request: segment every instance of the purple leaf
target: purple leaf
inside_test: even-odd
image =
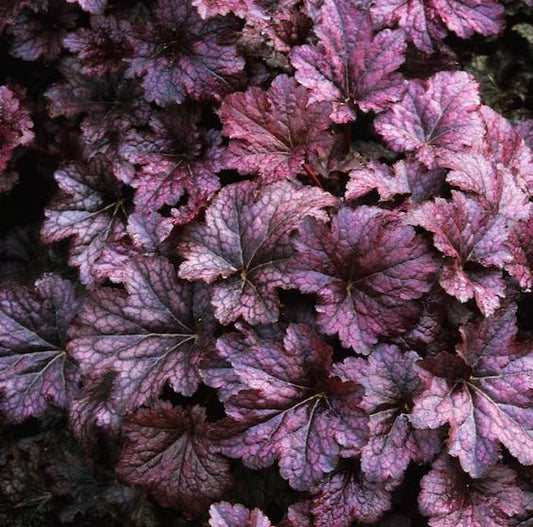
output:
[[[191,3],[195,7],[202,18],[205,19],[220,15],[225,15],[229,13],[232,13],[242,18],[248,9],[247,4],[247,0],[192,0]]]
[[[79,377],[78,369],[65,349],[65,334],[72,318],[80,307],[80,302],[71,283],[54,275],[44,275],[32,289],[19,285],[3,285],[0,289],[0,389],[2,393],[0,400],[0,409],[11,422],[18,423],[31,416],[40,417],[45,411],[50,403],[62,408],[66,408],[75,394]]]
[[[505,217],[485,208],[477,201],[466,196],[462,192],[452,191],[452,202],[437,197],[433,202],[426,202],[412,212],[412,223],[420,226],[433,233],[433,243],[447,258],[441,270],[439,281],[446,292],[463,302],[475,297],[478,306],[485,316],[492,314],[500,304],[500,299],[505,296],[505,285],[500,269],[513,262],[513,255],[508,245],[509,231]]]
[[[295,76],[298,81],[311,90],[312,101],[331,101],[334,105],[331,117],[336,123],[344,123],[355,119],[355,105],[365,111],[378,111],[383,110],[402,97],[405,88],[403,78],[400,74],[394,73],[404,61],[405,42],[402,32],[386,30],[373,35],[372,23],[369,13],[348,0],[326,0],[321,9],[318,25],[314,28],[319,40],[318,45],[306,45],[294,49],[291,54],[291,62],[296,70]]]
[[[462,342],[456,347],[457,357],[444,353],[422,362],[420,373],[425,382],[425,390],[416,400],[411,419],[414,426],[420,428],[437,428],[448,422],[450,426],[448,452],[458,458],[464,470],[474,477],[482,477],[498,461],[500,441],[523,464],[533,464],[533,439],[530,432],[533,426],[532,383],[533,363],[531,354],[525,356],[514,341],[516,335],[515,308],[502,308],[493,315],[476,323],[467,324],[461,327]]]
[[[125,432],[126,442],[121,452],[117,467],[117,474],[127,484],[146,488],[162,506],[181,509],[191,514],[203,512],[208,505],[222,496],[231,484],[229,461],[214,452],[210,438],[210,428],[203,408],[196,406],[189,409],[175,408],[168,402],[159,402],[151,408],[143,408],[125,419]]]
[[[131,55],[132,51],[126,40],[126,37],[129,27],[123,20],[114,17],[92,16],[90,20],[90,29],[80,28],[66,36],[63,41],[64,46],[71,52],[77,55],[80,60],[83,73],[88,75],[103,76],[107,73],[116,73],[125,67],[125,58]]]
[[[210,527],[272,527],[270,520],[263,512],[256,508],[251,511],[239,504],[231,504],[227,502],[221,502],[211,505],[209,511],[210,515],[209,524]]]
[[[177,392],[187,396],[192,395],[200,382],[199,367],[203,354],[210,350],[212,325],[206,291],[201,287],[179,280],[172,265],[162,257],[136,257],[128,264],[125,285],[127,292],[113,288],[102,288],[95,291],[89,298],[71,331],[72,338],[67,349],[78,359],[83,371],[94,375],[104,374],[111,370],[118,374],[113,391],[117,412],[133,410],[158,397],[167,382]]]
[[[126,235],[125,224],[125,215],[122,196],[123,186],[110,175],[109,165],[102,156],[97,156],[87,164],[79,163],[71,163],[56,171],[54,176],[60,187],[59,193],[48,205],[45,211],[46,218],[41,231],[42,239],[47,243],[59,241],[72,236],[69,261],[71,265],[79,267],[81,281],[88,285],[94,284],[96,277],[101,275],[98,271],[100,258],[107,245],[115,243]]]
[[[514,471],[503,465],[498,465],[492,468],[480,479],[473,479],[463,473],[452,458],[443,455],[434,463],[431,471],[421,479],[421,489],[418,500],[421,514],[430,517],[429,524],[433,527],[456,527],[460,526],[483,527],[509,527],[516,524],[511,522],[511,518],[521,512],[524,507],[524,500],[522,492],[516,484]]]
[[[365,523],[372,523],[378,520],[391,506],[391,490],[396,486],[396,482],[372,482],[363,475],[354,461],[343,461],[343,466],[325,477],[316,490],[312,500],[311,510],[314,516],[314,527],[350,527],[355,521]]]
[[[315,332],[305,325],[289,325],[283,341],[262,339],[249,330],[242,338],[243,344],[234,349],[234,338],[222,337],[218,342],[219,354],[233,366],[226,376],[233,383],[235,373],[242,388],[225,402],[226,412],[235,422],[235,433],[221,440],[221,451],[227,455],[240,458],[251,468],[263,468],[278,460],[281,474],[297,490],[307,489],[325,474],[333,470],[340,456],[356,455],[367,438],[367,417],[359,408],[361,392],[359,385],[329,375],[332,349],[322,343]],[[231,431],[231,422],[226,430]]]
[[[96,14],[102,14],[107,4],[107,0],[67,0],[67,2],[79,4],[82,9],[91,13]]]
[[[416,158],[430,168],[437,167],[439,155],[445,152],[457,152],[473,145],[484,131],[477,111],[480,105],[477,81],[466,72],[452,72],[442,71],[426,80],[410,80],[404,99],[395,104],[387,111],[376,118],[375,127],[385,140],[389,147],[398,152],[414,151]]]
[[[60,0],[50,0],[37,10],[27,10],[22,12],[14,23],[8,28],[7,33],[12,37],[11,54],[17,58],[29,61],[33,61],[41,58],[46,61],[53,61],[59,58],[62,51],[62,40],[68,31],[75,27],[78,16],[77,10],[72,6],[66,4]]]
[[[370,435],[369,441],[362,450],[361,467],[366,476],[373,481],[383,481],[400,478],[411,460],[420,463],[430,461],[441,449],[439,433],[433,430],[418,430],[411,427],[410,414],[413,403],[413,398],[424,386],[414,367],[415,362],[420,358],[414,351],[403,353],[396,347],[391,345],[378,345],[372,353],[367,362],[362,359],[348,358],[335,369],[344,380],[351,380],[361,383],[366,391],[362,404],[363,409],[370,415],[369,427]]]
[[[6,168],[13,154],[13,152],[18,146],[27,145],[34,140],[33,125],[29,112],[21,100],[18,93],[5,86],[0,86],[0,173],[2,178],[5,176],[2,173]],[[0,188],[4,186],[0,178]]]
[[[370,162],[365,166],[357,168],[350,173],[350,179],[347,184],[345,198],[349,200],[357,199],[375,189],[380,194],[380,201],[388,201],[401,194],[409,194],[414,203],[418,203],[439,195],[445,176],[445,171],[441,169],[427,169],[418,162],[401,160],[393,165],[392,169],[388,166],[380,163]]]
[[[217,319],[223,324],[228,324],[241,316],[251,324],[275,322],[279,314],[276,287],[291,284],[285,269],[287,261],[291,254],[290,235],[306,215],[325,220],[325,214],[322,208],[334,204],[336,200],[330,195],[316,188],[302,187],[287,181],[283,181],[262,187],[249,181],[226,186],[218,194],[206,212],[206,224],[189,226],[184,232],[178,251],[185,260],[180,267],[179,273],[182,278],[213,283],[212,301]]]
[[[293,178],[303,172],[303,166],[312,152],[326,148],[330,144],[332,139],[327,130],[331,123],[329,117],[330,105],[326,103],[310,103],[308,90],[300,86],[291,78],[285,75],[279,75],[273,82],[269,90],[265,91],[254,87],[244,93],[235,93],[225,98],[220,111],[220,116],[224,126],[223,133],[231,138],[228,165],[238,170],[241,174],[257,173],[267,181],[289,178]]]
[[[352,347],[359,353],[369,353],[379,336],[390,336],[407,330],[417,317],[418,311],[416,300],[430,289],[438,264],[429,247],[404,220],[402,214],[365,206],[356,209],[342,208],[332,220],[331,228],[312,220],[304,222],[295,243],[297,254],[291,261],[292,281],[303,293],[317,293],[318,301],[316,306],[319,327],[328,334],[338,334],[343,346]]]
[[[144,19],[133,26],[129,41],[134,49],[133,58],[126,60],[129,64],[127,72],[128,76],[142,76],[146,100],[162,105],[173,102],[182,103],[187,96],[197,99],[221,100],[224,95],[234,90],[238,85],[245,61],[237,54],[234,45],[221,43],[235,25],[230,19],[215,18],[203,21],[188,0],[158,0],[148,20]]]

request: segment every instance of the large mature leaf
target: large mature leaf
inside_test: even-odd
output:
[[[375,119],[375,127],[392,149],[399,152],[414,151],[417,159],[430,168],[437,166],[440,153],[449,151],[456,152],[473,145],[483,133],[483,128],[477,111],[480,105],[478,86],[474,78],[464,72],[452,72],[442,71],[426,80],[409,80],[407,91],[403,99]]]
[[[452,201],[447,201],[441,198],[423,204],[412,212],[412,223],[423,227],[433,233],[434,246],[447,257],[440,274],[439,281],[445,291],[462,302],[474,298],[483,314],[490,315],[498,308],[501,298],[505,296],[505,283],[500,269],[514,262],[514,257],[508,242],[510,233],[505,216],[482,206],[478,200],[471,198],[460,192],[452,191]]]
[[[167,402],[159,402],[152,407],[140,409],[134,414],[125,419],[125,432],[126,442],[122,450],[116,470],[120,478],[128,484],[147,488],[162,506],[179,508],[193,514],[204,511],[209,504],[222,496],[232,483],[230,472],[229,461],[219,454],[214,453],[210,437],[210,426],[207,422],[204,409],[196,405],[190,409],[174,408]]]
[[[65,348],[65,334],[73,317],[79,308],[80,302],[71,283],[54,275],[46,275],[35,283],[35,287],[31,289],[20,285],[5,285],[0,288],[0,392],[0,409],[11,422],[20,422],[31,416],[38,417],[42,415],[50,403],[63,408],[67,407],[76,391],[79,378],[78,369]]]
[[[364,206],[356,209],[342,208],[332,220],[331,228],[312,219],[304,222],[295,243],[298,252],[291,262],[293,283],[304,293],[317,293],[318,325],[328,334],[338,334],[343,344],[363,353],[368,353],[379,336],[396,334],[407,330],[417,317],[418,307],[415,301],[430,289],[438,265],[429,247],[404,220],[402,214]]]
[[[292,178],[303,172],[303,165],[313,153],[326,148],[331,142],[331,136],[326,132],[331,123],[329,117],[331,106],[326,103],[310,103],[310,93],[305,88],[298,86],[295,80],[285,75],[280,75],[274,80],[269,90],[265,91],[254,87],[244,93],[232,94],[225,99],[220,111],[220,116],[224,126],[223,132],[232,139],[230,143],[230,158],[228,164],[243,174],[250,173],[257,173],[267,181],[274,181],[279,179]]]
[[[502,308],[492,316],[475,323],[467,324],[461,327],[462,342],[456,348],[458,358],[445,353],[423,361],[420,373],[425,381],[425,390],[416,400],[411,419],[414,426],[421,428],[437,428],[448,422],[450,426],[448,450],[451,455],[458,457],[463,468],[474,477],[482,477],[498,461],[500,441],[523,464],[533,464],[533,439],[531,431],[533,427],[533,354],[521,349],[514,341],[516,335],[515,308]]]
[[[291,284],[285,268],[292,251],[289,236],[306,215],[325,220],[325,214],[322,208],[334,204],[336,200],[330,195],[315,188],[297,186],[285,180],[263,187],[253,182],[244,182],[227,186],[221,190],[206,212],[206,225],[192,225],[185,230],[178,250],[185,260],[180,267],[179,274],[183,278],[214,283],[212,297],[216,316],[221,323],[228,324],[241,316],[251,324],[275,322],[279,314],[275,287]]]
[[[128,66],[127,75],[132,76],[142,76],[146,99],[161,105],[173,102],[181,103],[188,96],[198,99],[212,99],[219,100],[236,87],[244,66],[244,60],[238,55],[234,46],[221,43],[233,27],[230,19],[215,18],[205,21],[201,19],[189,0],[159,0],[154,7],[150,18],[139,21],[132,27],[130,38],[134,52]]]
[[[455,460],[443,454],[433,465],[432,470],[421,480],[421,489],[418,500],[421,513],[429,517],[429,526],[434,527],[509,527],[513,524],[511,518],[524,510],[524,501],[522,492],[516,484],[516,477],[513,471],[504,465],[498,465],[492,468],[480,479],[474,479],[463,473]]]
[[[334,368],[342,379],[356,381],[362,384],[366,392],[361,406],[370,416],[369,426],[370,432],[369,441],[362,450],[361,467],[366,476],[373,481],[385,481],[391,478],[396,479],[402,476],[410,461],[426,462],[439,452],[441,445],[439,434],[433,430],[417,430],[410,425],[410,414],[415,396],[424,386],[414,367],[415,362],[421,358],[413,351],[403,353],[394,345],[378,345],[367,360],[355,358],[349,358]]]
[[[226,412],[234,422],[221,422],[228,427],[220,432],[229,436],[221,440],[221,451],[229,456],[240,458],[250,468],[263,468],[278,460],[281,475],[296,489],[307,489],[335,467],[340,456],[356,455],[367,439],[367,416],[359,408],[362,391],[359,385],[349,381],[345,382],[330,374],[332,349],[320,340],[317,334],[306,325],[289,325],[283,340],[262,338],[250,330],[237,341],[237,350],[234,345],[235,336],[222,337],[217,343],[220,355],[233,366],[225,375],[230,383],[234,383],[236,374],[240,387],[225,402]],[[210,383],[210,374],[206,371],[206,381]],[[219,382],[221,373],[217,372]]]
[[[126,235],[125,216],[122,193],[122,185],[114,179],[110,173],[110,166],[103,156],[98,156],[88,163],[69,163],[55,173],[55,178],[60,187],[59,193],[48,205],[45,211],[46,219],[42,227],[41,234],[44,241],[49,243],[71,238],[69,262],[80,269],[80,278],[84,284],[93,285],[102,275],[99,269],[99,260],[106,247],[118,241]]]
[[[291,56],[291,61],[296,70],[296,79],[311,90],[312,101],[330,101],[334,104],[332,116],[334,121],[341,123],[355,119],[355,106],[365,111],[386,109],[391,103],[401,98],[405,89],[402,76],[395,72],[404,61],[405,42],[402,32],[385,30],[374,36],[369,13],[348,0],[326,0],[321,8],[319,22],[315,29],[319,41],[318,45],[307,45],[293,49]]]
[[[446,34],[443,24],[462,38],[468,38],[474,33],[480,33],[484,35],[491,35],[499,33],[503,26],[503,7],[495,0],[374,0],[371,4],[371,10],[373,17],[379,24],[384,25],[398,24],[405,32],[409,40],[413,42],[418,48],[427,53],[431,53],[434,49],[434,41],[441,40]]]
[[[100,288],[90,296],[71,331],[72,338],[67,348],[78,360],[84,373],[99,375],[113,371],[118,374],[111,391],[115,404],[115,410],[124,411],[132,410],[158,397],[167,381],[175,391],[187,396],[193,395],[200,380],[198,369],[202,356],[210,346],[212,324],[208,300],[202,288],[178,279],[171,263],[161,257],[148,256],[134,258],[128,265],[125,284],[127,292],[114,288]]]

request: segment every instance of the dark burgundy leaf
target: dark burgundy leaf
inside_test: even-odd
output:
[[[266,181],[272,181],[288,178],[304,173],[303,165],[308,159],[312,152],[326,149],[333,141],[327,130],[331,123],[329,117],[331,106],[326,103],[310,103],[309,91],[298,86],[294,79],[282,74],[274,80],[269,90],[265,91],[254,87],[244,93],[237,93],[226,97],[220,111],[220,116],[224,126],[223,133],[231,138],[229,166],[236,169],[242,174],[257,173]]]
[[[222,324],[228,324],[241,316],[251,324],[276,322],[279,314],[276,287],[291,284],[285,268],[292,251],[290,244],[290,235],[306,215],[325,220],[324,207],[334,204],[336,200],[330,195],[316,188],[302,187],[287,181],[283,181],[262,187],[256,183],[246,182],[226,186],[218,194],[206,212],[206,225],[192,225],[185,230],[177,251],[186,259],[181,265],[179,273],[181,277],[190,280],[202,280],[208,283],[214,282],[212,300],[216,316]]]
[[[296,48],[291,53],[291,62],[296,70],[295,76],[298,81],[311,90],[311,101],[331,101],[333,105],[332,119],[336,122],[343,123],[355,119],[355,106],[365,111],[379,111],[387,108],[391,103],[400,99],[405,89],[403,78],[400,74],[394,73],[404,61],[405,42],[402,31],[383,30],[374,36],[371,20],[368,11],[347,0],[325,0],[320,12],[319,22],[314,28],[319,40],[318,46],[308,45]]]
[[[369,353],[379,336],[396,334],[407,330],[417,317],[418,307],[414,301],[429,291],[439,264],[427,245],[404,220],[400,213],[364,206],[356,209],[342,208],[332,220],[331,228],[312,219],[304,222],[295,243],[297,254],[291,261],[293,283],[304,293],[316,293],[319,298],[316,306],[319,327],[328,334],[338,334],[343,345],[354,348],[358,353]]]
[[[421,513],[430,518],[429,523],[432,527],[456,527],[460,526],[479,527],[509,527],[514,524],[511,518],[521,512],[525,506],[522,492],[516,484],[515,472],[503,465],[498,465],[492,468],[480,479],[474,479],[463,473],[453,459],[443,454],[434,464],[431,471],[421,480],[421,490],[418,500]]]
[[[445,152],[457,152],[473,145],[483,133],[483,128],[477,111],[480,105],[478,86],[474,78],[464,72],[450,72],[442,71],[426,80],[410,80],[404,98],[375,119],[375,127],[385,140],[389,147],[398,152],[414,151],[416,158],[431,169],[439,165],[439,155]]]
[[[65,334],[73,317],[79,308],[80,301],[71,283],[54,275],[45,275],[31,288],[14,284],[0,287],[0,390],[2,394],[0,401],[0,409],[11,422],[18,423],[31,416],[40,417],[45,411],[50,403],[62,408],[67,407],[76,392],[79,378],[78,368],[65,348]]]
[[[162,506],[182,509],[191,514],[202,512],[214,501],[222,496],[232,483],[229,468],[229,461],[213,451],[213,447],[209,437],[210,426],[207,422],[204,409],[196,405],[189,409],[175,408],[169,402],[158,402],[154,407],[141,409],[124,420],[126,441],[117,466],[117,474],[127,484],[146,488]]]

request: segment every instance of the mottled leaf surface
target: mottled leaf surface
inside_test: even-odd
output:
[[[461,329],[462,342],[456,348],[457,358],[444,353],[422,362],[420,373],[425,382],[425,390],[416,400],[411,419],[414,426],[421,428],[436,428],[448,422],[450,426],[448,445],[448,453],[459,458],[462,468],[474,477],[482,477],[498,460],[500,455],[499,446],[501,442],[523,465],[533,464],[533,407],[532,403],[533,379],[533,355],[520,349],[515,340],[516,333],[515,308],[503,308],[479,322],[466,324]]]
[[[211,503],[222,496],[232,482],[229,470],[229,461],[220,455],[214,453],[204,409],[196,405],[189,409],[175,408],[168,402],[160,402],[149,408],[143,408],[125,419],[125,432],[126,441],[121,453],[116,470],[120,478],[127,484],[146,488],[162,506],[180,508],[192,514],[200,513]]]
[[[249,510],[241,504],[231,504],[227,502],[220,502],[212,505],[209,510],[210,515],[209,522],[209,527],[272,527],[270,520],[263,512],[256,508]]]
[[[359,385],[350,381],[344,382],[329,373],[332,349],[320,340],[315,331],[304,325],[289,325],[283,341],[258,338],[254,332],[248,332],[243,336],[245,346],[241,346],[238,354],[233,346],[233,340],[222,336],[217,345],[220,355],[231,363],[233,371],[227,372],[228,379],[233,382],[235,373],[242,388],[225,402],[226,412],[233,419],[236,432],[221,440],[221,451],[231,457],[240,458],[250,468],[263,468],[278,460],[281,475],[296,489],[307,489],[335,467],[339,457],[357,454],[367,438],[367,417],[359,408],[361,390]]]
[[[436,248],[447,257],[441,270],[439,281],[446,292],[463,303],[474,297],[482,313],[489,316],[499,307],[500,301],[505,295],[505,283],[500,269],[513,262],[513,255],[507,241],[509,237],[509,230],[505,217],[485,208],[476,200],[456,191],[452,191],[452,201],[446,201],[442,197],[423,204],[412,212],[412,222],[433,233],[433,242]]]
[[[329,117],[330,105],[324,102],[316,103],[311,102],[309,91],[298,85],[295,80],[285,75],[279,75],[273,82],[268,91],[252,88],[244,93],[235,93],[225,99],[220,111],[220,116],[224,125],[223,133],[232,139],[230,143],[230,158],[227,163],[242,174],[257,173],[265,180],[270,181],[294,177],[303,172],[303,164],[314,151],[325,149],[332,140],[327,130],[331,123]]]
[[[338,334],[343,345],[354,348],[358,353],[368,353],[380,336],[396,334],[406,330],[416,318],[418,311],[416,300],[429,290],[438,265],[429,247],[405,221],[401,214],[372,207],[363,206],[355,209],[342,208],[332,220],[330,228],[323,224],[310,220],[303,223],[295,243],[297,254],[291,261],[293,283],[304,293],[315,293],[318,298],[316,306],[319,327],[328,334]]]
[[[161,0],[153,7],[150,17],[133,25],[130,35],[130,41],[134,51],[132,58],[128,60],[127,75],[141,77],[146,99],[161,105],[173,102],[182,103],[187,96],[197,99],[221,100],[224,95],[234,90],[238,83],[245,62],[237,53],[235,46],[221,42],[233,27],[229,19],[215,18],[203,21],[188,0]]]
[[[524,509],[524,501],[522,492],[516,484],[516,476],[511,469],[503,465],[497,465],[489,470],[482,478],[474,479],[463,473],[453,459],[443,454],[434,464],[431,471],[421,480],[421,489],[418,500],[421,513],[429,518],[429,526],[434,527],[509,527],[514,524],[512,518]]]
[[[18,423],[31,416],[40,417],[50,404],[63,408],[67,407],[77,390],[79,375],[77,366],[65,349],[65,334],[70,323],[80,306],[80,301],[71,283],[54,275],[45,275],[31,288],[16,284],[4,285],[0,288],[0,409],[10,422]]]
[[[404,89],[403,77],[395,72],[404,61],[405,42],[402,32],[385,30],[374,35],[371,19],[369,13],[348,0],[326,0],[321,9],[318,25],[314,29],[318,37],[318,44],[298,47],[291,52],[291,62],[296,70],[295,77],[302,84],[311,90],[312,101],[331,101],[333,105],[332,119],[336,122],[343,123],[355,119],[355,108],[359,107],[364,111],[378,111],[383,110],[402,97]]]
[[[211,320],[208,299],[201,287],[179,280],[171,263],[161,257],[147,256],[135,258],[128,264],[125,283],[126,291],[114,288],[100,288],[90,296],[72,329],[69,350],[79,362],[83,371],[92,374],[105,374],[111,370],[118,374],[112,391],[115,402],[115,410],[120,412],[134,409],[158,397],[167,382],[178,393],[189,396],[195,391],[200,380],[198,368],[202,356],[210,345]]]
[[[404,97],[400,102],[396,103],[387,111],[377,117],[375,123],[376,130],[382,135],[389,147],[398,152],[414,151],[416,158],[430,168],[437,166],[439,154],[449,151],[455,152],[463,150],[473,144],[484,131],[477,111],[480,105],[478,86],[474,78],[464,72],[452,72],[442,71],[426,80],[410,80]]]
[[[214,284],[212,288],[212,301],[217,319],[223,324],[228,324],[241,316],[251,324],[275,322],[279,315],[276,287],[290,284],[285,268],[292,251],[290,244],[290,235],[306,215],[325,220],[324,207],[336,203],[331,195],[315,188],[303,187],[284,181],[262,187],[256,183],[244,182],[227,186],[220,191],[206,212],[206,223],[192,225],[185,230],[177,250],[185,259],[178,270],[181,277],[190,280],[201,280]]]
[[[414,351],[402,352],[395,346],[382,344],[377,346],[367,361],[356,358],[349,358],[335,368],[343,379],[356,381],[362,384],[365,390],[362,406],[370,417],[369,425],[370,433],[368,442],[362,450],[361,467],[366,476],[373,481],[385,481],[390,478],[396,479],[401,477],[411,460],[421,463],[427,462],[440,451],[441,445],[439,434],[433,430],[417,430],[410,425],[410,415],[414,398],[423,387],[423,383],[414,367],[416,361],[421,358]]]

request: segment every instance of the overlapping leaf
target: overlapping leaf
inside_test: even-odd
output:
[[[147,488],[162,506],[179,508],[193,514],[201,512],[211,503],[222,496],[232,483],[228,459],[214,452],[210,436],[210,428],[203,408],[195,406],[190,409],[174,408],[167,402],[158,402],[154,407],[141,409],[125,420],[125,430],[126,442],[121,452],[117,467],[118,476],[128,484]]]
[[[78,368],[65,348],[65,334],[70,323],[80,306],[80,301],[71,283],[54,275],[45,275],[31,288],[19,285],[3,285],[0,290],[0,409],[11,422],[18,423],[31,416],[40,417],[51,403],[62,408],[67,407],[76,391],[79,378]]]
[[[452,201],[447,201],[441,198],[423,204],[412,212],[412,221],[433,233],[433,243],[447,258],[441,270],[439,281],[446,292],[463,302],[475,297],[479,309],[487,316],[493,313],[500,304],[500,299],[505,296],[505,284],[501,270],[515,260],[507,241],[509,237],[509,230],[505,216],[484,207],[477,201],[460,192],[452,191]]]
[[[274,288],[291,283],[285,268],[291,254],[290,235],[306,215],[325,220],[324,207],[335,204],[335,198],[315,188],[300,187],[287,181],[283,181],[262,187],[253,182],[244,182],[227,186],[220,191],[206,212],[206,223],[202,225],[192,225],[184,231],[183,240],[177,248],[185,260],[179,268],[180,277],[190,280],[201,280],[214,284],[212,288],[212,303],[215,308],[215,315],[222,324],[228,324],[241,316],[251,324],[275,322],[279,315],[277,295]]]
[[[414,151],[416,158],[430,168],[437,166],[439,155],[444,152],[457,152],[473,145],[484,132],[478,113],[480,102],[477,82],[466,72],[444,72],[438,73],[426,80],[409,80],[407,91],[403,99],[375,119],[375,126],[391,149],[399,152]]]
[[[515,341],[516,332],[515,309],[506,307],[480,322],[466,324],[461,329],[462,342],[456,347],[457,357],[444,353],[422,362],[421,374],[425,381],[425,389],[415,402],[411,420],[417,428],[436,428],[448,422],[450,426],[448,450],[451,455],[458,457],[463,469],[474,477],[481,477],[498,461],[500,442],[523,464],[533,464],[533,438],[531,432],[533,425],[533,355],[529,349],[522,350]]]
[[[256,508],[250,511],[240,504],[231,504],[227,502],[221,502],[211,505],[209,510],[210,514],[209,523],[210,527],[272,527],[270,520],[263,512]]]
[[[291,261],[292,281],[303,293],[314,293],[319,297],[316,306],[319,327],[328,334],[338,334],[343,345],[352,347],[358,352],[367,354],[380,336],[397,334],[407,330],[416,318],[418,311],[416,300],[429,290],[438,267],[436,260],[429,247],[405,221],[401,214],[372,207],[363,206],[355,209],[342,208],[332,220],[331,228],[312,220],[304,222],[295,243],[297,254]]]
[[[422,479],[421,490],[418,500],[421,513],[429,517],[429,524],[433,527],[505,527],[513,525],[511,518],[523,510],[523,497],[522,492],[516,484],[516,477],[512,470],[503,465],[498,465],[492,468],[480,479],[473,479],[463,473],[455,461],[444,454],[434,463],[431,471]]]
[[[370,417],[369,426],[370,432],[369,441],[362,450],[361,467],[366,476],[373,481],[385,481],[400,478],[411,460],[418,462],[428,462],[440,451],[441,445],[439,434],[433,430],[417,430],[410,425],[410,414],[414,398],[423,387],[423,383],[413,366],[420,357],[413,351],[402,353],[397,347],[389,345],[378,345],[367,360],[348,358],[334,369],[344,380],[353,380],[362,384],[365,390],[362,406]]]
[[[217,18],[203,21],[188,0],[159,0],[153,9],[150,19],[134,24],[130,37],[134,51],[133,56],[128,62],[127,75],[132,76],[141,76],[146,99],[161,105],[173,102],[182,103],[187,96],[197,99],[219,100],[238,86],[244,65],[244,60],[238,55],[234,45],[223,43],[224,38],[233,27],[232,20]]]
[[[225,99],[220,111],[220,116],[224,126],[223,133],[231,138],[228,165],[236,169],[242,174],[257,173],[267,181],[274,181],[279,179],[292,178],[303,172],[303,165],[313,151],[324,148],[332,142],[327,130],[331,123],[329,117],[330,105],[326,103],[311,103],[309,91],[299,86],[293,79],[285,75],[276,77],[268,91],[252,88],[244,93],[232,94]]]
[[[251,330],[239,339],[242,343],[236,351],[233,338],[222,337],[217,344],[220,355],[233,366],[226,375],[230,383],[234,383],[236,374],[240,387],[225,402],[226,412],[232,419],[221,433],[227,436],[221,440],[221,451],[229,456],[241,458],[246,465],[255,468],[263,468],[278,460],[281,475],[296,489],[307,489],[335,467],[339,457],[353,455],[358,452],[367,439],[367,417],[359,408],[361,387],[350,381],[344,382],[330,373],[332,349],[322,342],[314,331],[305,325],[290,325],[282,341],[261,338]],[[206,371],[206,381],[210,383],[210,374]]]
[[[128,264],[125,285],[127,292],[114,288],[102,288],[95,291],[89,298],[72,329],[73,339],[69,342],[68,349],[79,362],[83,372],[93,376],[117,372],[112,392],[116,412],[123,412],[134,409],[158,397],[167,382],[178,393],[189,396],[195,391],[200,381],[198,370],[202,356],[210,349],[212,319],[209,315],[208,299],[201,287],[179,280],[172,265],[165,258],[148,256],[135,258]]]
[[[374,36],[370,14],[349,0],[326,0],[321,9],[318,25],[314,28],[319,40],[318,45],[307,45],[296,48],[291,52],[291,62],[296,70],[295,76],[298,81],[311,90],[312,101],[331,101],[333,105],[332,119],[336,122],[343,123],[355,119],[355,108],[378,111],[385,109],[393,102],[401,99],[404,89],[404,82],[402,76],[395,72],[404,61],[405,42],[402,31],[383,30]]]

